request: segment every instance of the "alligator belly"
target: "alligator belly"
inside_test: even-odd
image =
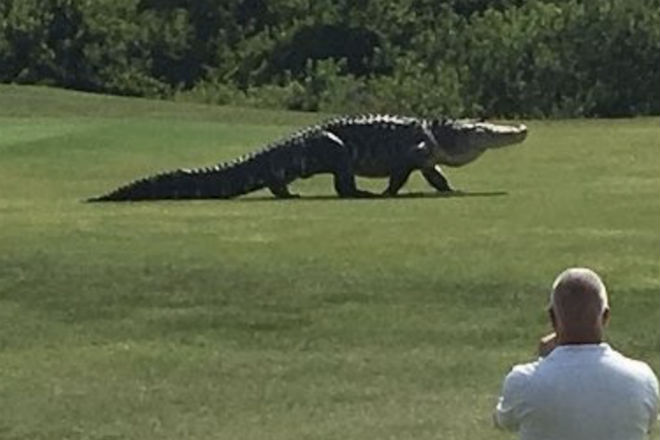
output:
[[[389,177],[391,174],[391,167],[383,164],[370,164],[369,166],[361,165],[356,166],[354,170],[355,174],[362,177],[367,177],[376,178]]]
[[[368,177],[388,177],[391,175],[391,171],[397,166],[397,160],[384,149],[365,149],[355,158],[353,163],[354,173],[359,176]]]
[[[356,173],[356,175],[360,177],[373,178],[389,178],[390,174],[388,173],[375,174],[375,173],[368,174],[360,173]]]

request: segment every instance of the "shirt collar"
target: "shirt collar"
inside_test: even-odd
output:
[[[569,355],[582,353],[587,354],[587,353],[604,352],[610,351],[612,350],[609,344],[604,342],[596,344],[575,344],[559,345],[551,352],[549,356],[560,356],[565,354]]]

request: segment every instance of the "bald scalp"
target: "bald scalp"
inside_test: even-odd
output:
[[[556,319],[560,321],[564,328],[571,333],[580,333],[601,325],[600,320],[605,312],[609,307],[605,285],[597,274],[588,268],[570,268],[561,273],[554,281],[551,296],[551,307]]]

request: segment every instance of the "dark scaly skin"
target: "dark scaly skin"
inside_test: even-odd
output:
[[[300,131],[261,150],[230,162],[207,168],[172,171],[137,180],[110,193],[89,201],[119,201],[173,199],[231,198],[267,187],[278,198],[297,197],[289,192],[288,185],[294,180],[324,173],[333,174],[335,190],[340,197],[371,197],[376,195],[359,189],[355,186],[355,177],[389,177],[389,184],[383,195],[395,196],[413,171],[420,170],[428,183],[439,191],[452,191],[450,186],[439,165],[460,166],[473,161],[487,149],[520,142],[525,138],[526,130],[525,126],[509,127],[471,121],[431,120],[389,115],[364,115],[336,118]]]

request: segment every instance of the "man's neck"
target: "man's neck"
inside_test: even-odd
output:
[[[561,346],[582,345],[597,345],[603,342],[602,340],[598,341],[593,340],[595,341],[572,341],[560,342],[557,344]]]
[[[558,338],[557,345],[572,345],[595,344],[599,344],[603,342],[603,338],[602,335],[576,336],[565,336],[559,335]]]

